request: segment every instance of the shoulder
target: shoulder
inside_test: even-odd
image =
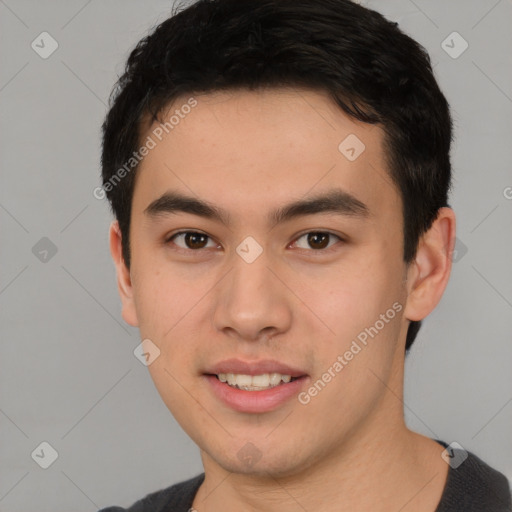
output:
[[[173,512],[188,512],[198,488],[204,480],[204,473],[188,480],[177,483],[167,488],[152,493],[137,501],[127,509],[117,506],[113,506],[101,509],[99,512],[164,512],[168,510],[173,510]]]
[[[457,511],[472,512],[512,512],[510,485],[506,477],[501,473],[491,467],[473,453],[449,448],[446,443],[440,442],[449,451],[449,457],[455,462],[450,467],[444,491],[436,512],[453,512]]]

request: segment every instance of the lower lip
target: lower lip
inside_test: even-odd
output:
[[[292,381],[268,389],[257,391],[249,391],[238,389],[220,381],[216,376],[210,375],[204,375],[214,393],[219,399],[232,408],[240,412],[255,413],[260,413],[272,411],[294,396],[297,396],[308,377],[304,376]]]

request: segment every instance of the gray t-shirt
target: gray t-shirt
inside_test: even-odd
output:
[[[503,474],[493,469],[472,453],[468,452],[468,457],[456,468],[450,467],[446,484],[439,504],[435,512],[512,512],[510,485]],[[102,509],[98,512],[187,512],[191,509],[194,497],[199,487],[204,480],[204,472],[194,478],[181,482],[159,491],[154,492],[139,500],[127,509],[115,506]],[[436,441],[446,448],[447,444],[441,441]]]

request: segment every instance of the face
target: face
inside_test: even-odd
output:
[[[140,164],[134,192],[130,233],[131,263],[127,292],[123,299],[123,316],[130,324],[139,326],[142,339],[152,340],[147,349],[158,355],[148,367],[159,394],[176,419],[209,458],[226,470],[242,473],[294,474],[340,452],[362,432],[380,434],[395,420],[384,383],[401,382],[406,321],[401,200],[386,171],[382,129],[351,120],[323,94],[310,91],[275,90],[252,92],[227,92],[197,96],[194,108],[181,108],[189,98],[174,103],[165,120],[178,108],[180,120],[160,140],[151,133],[158,125],[150,126],[142,140],[151,135],[156,143]],[[293,380],[240,377],[237,384],[251,386],[282,383],[264,390],[235,389],[215,376],[221,373],[250,375],[289,374]]]

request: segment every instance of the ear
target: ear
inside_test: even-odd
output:
[[[452,254],[454,249],[456,226],[455,214],[451,208],[443,207],[438,210],[438,215],[431,227],[421,238],[419,243],[415,261],[410,264],[407,274],[407,286],[408,296],[404,314],[405,318],[412,321],[420,321],[430,314],[439,302],[447,285],[452,265]]]
[[[131,279],[130,272],[125,263],[122,253],[122,236],[117,219],[111,223],[109,233],[110,247],[110,251],[116,268],[118,289],[122,304],[122,317],[130,326],[137,327],[138,323],[133,295],[133,289]]]

